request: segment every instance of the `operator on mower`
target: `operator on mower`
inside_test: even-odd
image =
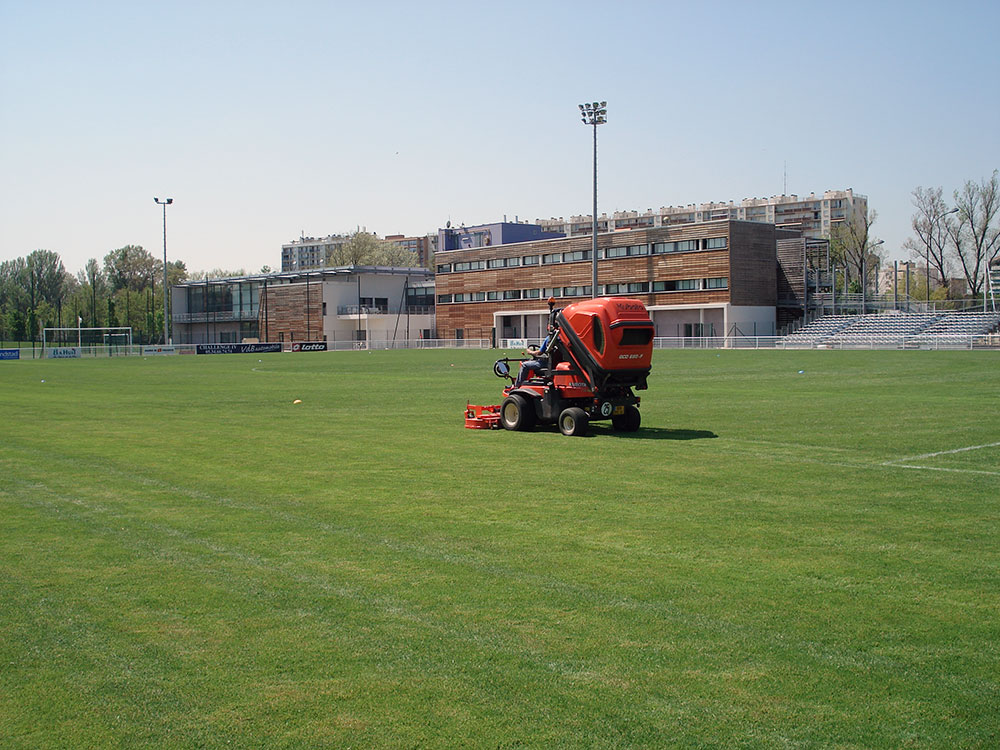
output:
[[[539,347],[530,346],[523,352],[532,358],[521,363],[519,371],[513,385],[514,388],[518,388],[523,382],[529,378],[536,372],[546,366],[548,362],[548,358],[546,355],[548,347],[555,333],[551,324],[548,329],[548,334]]]

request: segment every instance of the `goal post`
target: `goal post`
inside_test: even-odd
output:
[[[91,353],[114,354],[130,353],[132,345],[132,326],[123,326],[121,327],[49,327],[43,329],[42,344],[43,348],[78,348],[82,351],[89,349]]]

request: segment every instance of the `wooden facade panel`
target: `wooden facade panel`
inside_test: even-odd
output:
[[[314,284],[288,284],[271,286],[261,292],[261,300],[258,323],[261,337],[271,341],[316,341],[323,340],[323,306],[322,283]]]

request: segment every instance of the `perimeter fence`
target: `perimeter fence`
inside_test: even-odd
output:
[[[369,351],[431,349],[461,349],[484,350],[494,348],[489,339],[418,339],[401,341],[377,340],[365,342],[338,341],[334,342],[275,342],[271,344],[181,344],[170,346],[159,345],[43,347],[38,343],[32,346],[10,344],[0,347],[0,359],[92,358],[239,353],[341,351]],[[654,349],[714,349],[851,350],[1000,350],[1000,333],[965,335],[861,336],[843,337],[833,341],[806,341],[783,336],[657,337],[653,339]],[[524,350],[529,344],[539,346],[541,339],[500,339],[495,348],[499,350]]]

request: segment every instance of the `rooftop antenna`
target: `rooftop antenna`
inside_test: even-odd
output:
[[[787,195],[787,161],[783,161],[783,195]]]

